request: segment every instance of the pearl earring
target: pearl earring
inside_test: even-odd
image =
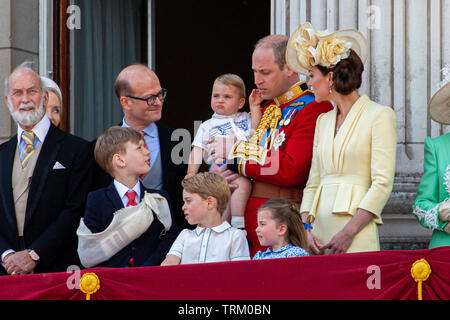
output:
[[[331,95],[332,91],[332,86],[330,84],[329,88],[329,92]]]

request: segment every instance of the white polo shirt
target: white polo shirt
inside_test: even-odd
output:
[[[181,259],[180,264],[191,264],[217,262],[246,260],[250,260],[249,249],[245,231],[232,227],[228,222],[224,222],[220,225],[212,228],[205,228],[197,227],[195,230],[185,229],[180,233],[170,249],[168,255],[175,255]]]

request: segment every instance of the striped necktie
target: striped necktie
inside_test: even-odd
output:
[[[25,141],[26,145],[26,147],[22,154],[22,158],[21,163],[23,170],[27,165],[31,156],[35,151],[34,146],[35,134],[32,132],[23,131],[21,136],[23,141]]]

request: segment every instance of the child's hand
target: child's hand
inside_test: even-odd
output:
[[[168,266],[175,265],[179,265],[181,261],[181,257],[180,259],[179,257],[174,255],[168,254],[165,259],[161,264],[161,266]]]
[[[187,173],[185,177],[184,178],[184,179],[188,179],[196,175],[194,174],[196,173]]]
[[[250,108],[252,112],[255,110],[259,110],[261,106],[263,99],[261,96],[260,91],[257,89],[253,89],[251,94],[249,98],[249,102]]]

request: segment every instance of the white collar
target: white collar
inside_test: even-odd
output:
[[[231,226],[228,222],[224,221],[223,223],[215,227],[211,228],[204,228],[197,226],[198,227],[194,230],[198,237],[199,236],[200,236],[204,230],[209,229],[210,229],[216,232],[217,233],[221,233],[230,228],[231,228]]]
[[[121,199],[125,196],[125,195],[130,189],[126,186],[120,182],[115,179],[114,180],[114,185]],[[131,190],[136,192],[137,196],[136,199],[140,199],[141,193],[141,189],[139,181],[137,183]]]
[[[157,123],[151,122],[146,128],[142,130],[145,134],[153,138],[158,138],[158,128],[156,124]],[[122,124],[123,127],[132,128],[125,122],[125,118],[123,118],[122,122],[123,126]]]
[[[212,117],[212,118],[219,119],[232,119],[237,118],[241,113],[242,115],[242,112],[238,112],[234,114],[230,115],[221,115],[215,112]]]
[[[51,125],[51,123],[47,116],[48,115],[44,115],[42,119],[32,128],[32,132],[34,133],[41,143],[43,143],[45,139]],[[18,139],[18,143],[22,142],[21,141],[21,137],[22,133],[24,130],[18,124],[17,135]]]

